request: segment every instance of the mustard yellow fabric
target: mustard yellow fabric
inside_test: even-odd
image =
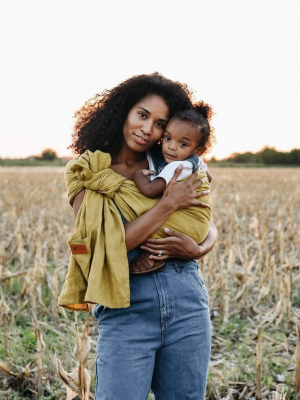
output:
[[[87,151],[67,164],[65,171],[65,178],[69,200],[71,204],[75,196],[84,188],[86,189],[83,201],[77,215],[75,223],[75,232],[67,243],[71,245],[86,245],[88,254],[71,254],[67,274],[58,303],[62,307],[76,311],[88,311],[88,303],[97,303],[112,308],[125,308],[130,306],[129,270],[125,240],[125,231],[121,217],[113,201],[114,200],[127,221],[132,221],[154,206],[159,199],[149,199],[140,193],[133,181],[129,180],[115,172],[111,168],[111,155],[99,151],[93,152]],[[198,243],[202,242],[208,234],[211,215],[211,209],[199,207],[191,207],[187,209],[175,211],[158,231],[151,237],[160,238],[167,236],[163,230],[165,226],[188,235]],[[200,200],[211,205],[211,195],[207,195]],[[209,190],[209,182],[202,185],[201,190]],[[206,176],[205,172],[200,172],[198,179]]]

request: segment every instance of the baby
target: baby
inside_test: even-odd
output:
[[[145,196],[150,198],[154,198],[158,196],[163,192],[173,176],[175,171],[180,164],[183,166],[182,172],[177,180],[181,180],[189,176],[195,171],[198,166],[205,171],[211,182],[211,176],[207,169],[207,167],[200,156],[206,149],[207,138],[205,132],[207,127],[210,132],[206,106],[202,103],[195,105],[194,109],[181,111],[171,118],[166,127],[162,141],[162,151],[165,162],[158,172],[144,169],[136,171],[133,177],[135,183],[141,193]]]
[[[193,109],[180,111],[171,118],[166,127],[162,140],[162,153],[165,161],[159,171],[147,170],[137,170],[134,175],[133,179],[140,192],[145,196],[150,198],[154,198],[160,195],[165,189],[172,178],[177,167],[182,164],[182,171],[176,181],[189,177],[199,166],[207,175],[210,182],[212,178],[206,165],[200,156],[208,149],[212,143],[214,137],[209,122],[212,112],[211,108],[204,103],[200,102],[194,105]],[[154,265],[150,265],[149,256],[149,252],[143,252],[142,256],[130,264],[130,273],[136,274],[145,273],[159,269],[165,264],[156,260]]]

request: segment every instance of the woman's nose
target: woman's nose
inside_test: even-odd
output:
[[[142,132],[147,135],[147,134],[150,135],[152,134],[153,125],[151,121],[149,120],[145,120],[141,128]]]

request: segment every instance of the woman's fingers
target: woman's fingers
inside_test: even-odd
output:
[[[203,191],[197,192],[197,190],[194,194],[194,197],[197,198],[205,196],[209,194],[210,192],[210,190],[206,190],[208,191]]]
[[[172,183],[176,182],[178,177],[179,177],[182,172],[183,168],[183,164],[179,164],[179,165],[176,169],[172,178],[169,183],[169,186],[171,182]]]
[[[148,257],[154,260],[165,260],[169,258],[171,256],[167,255],[159,256],[155,255],[152,255]]]
[[[201,179],[194,184],[193,185],[193,189],[195,190],[200,187],[207,181],[207,177],[205,177]]]
[[[148,239],[144,242],[145,246],[146,244],[163,245],[173,243],[174,241],[178,241],[181,240],[175,237],[165,237],[167,238],[157,239]],[[198,201],[195,202],[199,203]]]
[[[150,252],[152,251],[156,251],[158,252],[160,250],[167,250],[169,247],[166,245],[158,245],[150,244],[146,243],[148,244],[142,245],[140,247],[141,249],[146,250]]]
[[[152,244],[154,248],[157,247],[163,249],[162,245],[173,243],[179,240],[175,239],[178,238],[180,239],[184,237],[185,236],[183,233],[172,230],[166,227],[164,229],[165,232],[169,237],[161,239],[148,239],[143,243],[146,244]]]
[[[187,184],[192,184],[198,176],[200,171],[200,167],[197,167],[197,168],[194,173],[192,173],[188,179],[186,181]],[[203,181],[200,186],[202,185],[207,178],[208,177],[205,177],[200,180],[199,181],[199,182]]]
[[[198,206],[203,208],[207,208],[211,209],[211,206],[208,204],[201,202],[197,200],[193,200],[191,203],[192,206]]]
[[[165,255],[164,256],[169,254],[169,251],[165,248],[154,248],[151,246],[141,246],[142,249],[147,251],[154,255],[159,255],[162,251],[161,256]]]
[[[183,233],[172,230],[166,227],[165,226],[164,230],[167,234],[167,235],[176,237],[181,238],[186,235],[183,234]]]

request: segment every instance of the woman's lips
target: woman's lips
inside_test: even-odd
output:
[[[142,137],[135,134],[134,135],[135,141],[139,144],[145,144],[149,142],[149,141],[142,138]]]

